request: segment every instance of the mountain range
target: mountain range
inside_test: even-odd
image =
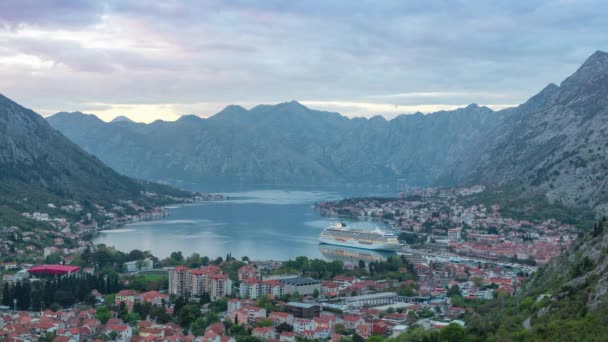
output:
[[[155,121],[149,125],[122,119],[107,123],[93,115],[61,112],[47,118],[51,125],[89,152],[124,174],[139,178],[171,181],[306,185],[344,183],[385,183],[403,179],[413,185],[498,184],[519,183],[529,191],[546,193],[549,199],[561,201],[569,205],[590,206],[606,212],[608,200],[606,177],[608,137],[606,131],[608,112],[608,53],[597,51],[578,70],[559,85],[551,84],[519,106],[498,111],[473,104],[460,109],[429,114],[401,115],[389,121],[379,116],[370,119],[345,117],[337,113],[312,110],[295,101],[273,105],[261,105],[248,110],[239,106],[230,106],[208,119],[187,115],[174,122]]]
[[[32,111],[21,106],[1,94],[0,97],[0,223],[10,223],[10,216],[19,215],[26,210],[38,210],[42,207],[48,208],[49,203],[62,203],[73,200],[108,206],[121,200],[138,200],[143,204],[151,204],[152,199],[142,195],[143,191],[163,196],[188,197],[191,193],[146,181],[133,179],[118,173],[93,156],[86,152],[49,125],[44,118]]]
[[[447,167],[458,161],[460,155],[475,150],[485,133],[498,125],[504,116],[487,108],[475,105],[449,112],[440,112],[429,115],[418,114],[401,116],[389,121],[379,116],[369,119],[359,118],[349,119],[336,113],[311,110],[296,101],[271,106],[263,105],[247,110],[238,106],[230,106],[206,120],[193,115],[184,116],[174,122],[157,121],[150,124],[122,121],[106,123],[95,116],[79,113],[58,113],[47,119],[52,125],[89,152],[97,156],[121,172],[135,177],[158,180],[199,182],[208,181],[232,183],[277,184],[295,184],[374,183],[393,182],[397,179],[406,179],[418,184],[430,184],[439,178]]]

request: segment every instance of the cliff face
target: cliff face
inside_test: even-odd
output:
[[[589,313],[603,319],[608,312],[608,258],[606,258],[608,251],[608,226],[605,220],[596,225],[566,251],[533,274],[523,288],[523,295],[537,299],[530,320],[532,327],[546,324],[552,321],[584,319]]]
[[[606,211],[608,199],[608,183],[605,176],[608,168],[608,94],[608,53],[596,52],[571,76],[562,82],[560,86],[550,85],[537,95],[524,104],[515,109],[513,114],[502,125],[495,128],[494,133],[489,135],[484,143],[485,147],[477,157],[466,159],[456,181],[472,183],[476,182],[497,183],[520,182],[527,186],[530,191],[546,193],[549,199],[560,201],[568,205],[594,207],[600,211]]]

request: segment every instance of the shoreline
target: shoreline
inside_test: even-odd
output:
[[[109,231],[123,228],[128,225],[140,222],[149,222],[160,221],[164,218],[171,216],[170,210],[188,206],[195,206],[195,205],[207,202],[219,202],[228,200],[229,197],[222,194],[215,194],[203,197],[212,199],[202,199],[189,202],[178,202],[155,208],[154,210],[141,212],[144,214],[153,214],[148,217],[141,217],[137,220],[132,220],[123,222],[107,223],[96,229],[93,232],[98,233],[104,231]],[[157,210],[161,210],[161,214],[155,214]]]

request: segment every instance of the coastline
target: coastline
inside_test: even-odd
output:
[[[162,219],[171,215],[170,210],[188,206],[193,206],[205,202],[225,201],[229,197],[222,194],[205,194],[205,196],[194,196],[192,201],[177,202],[154,208],[150,210],[142,211],[138,216],[129,216],[133,218],[118,222],[112,222],[104,224],[94,230],[95,233],[123,228],[128,225],[140,222],[148,222],[159,221]]]

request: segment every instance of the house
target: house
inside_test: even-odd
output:
[[[148,258],[141,260],[137,260],[126,262],[123,264],[126,271],[127,272],[131,272],[144,271],[153,269],[153,263],[152,259]]]
[[[301,335],[306,339],[311,340],[323,340],[329,338],[331,335],[331,330],[327,330],[320,328],[316,329],[303,331]]]
[[[282,332],[279,338],[280,341],[285,342],[295,342],[296,340],[296,334],[293,332],[283,331],[285,332]]]
[[[241,267],[238,272],[238,278],[241,282],[247,279],[256,279],[260,280],[261,278],[261,272],[255,267],[247,265]]]
[[[139,297],[140,301],[144,303],[150,303],[155,306],[159,306],[163,305],[168,302],[169,296],[165,294],[160,293],[156,291],[147,291],[149,292],[142,293]]]
[[[228,305],[227,310],[229,314],[237,310],[240,310],[243,306],[248,305],[253,306],[255,305],[255,301],[248,299],[241,300],[237,299],[231,299],[228,301]]]
[[[121,290],[116,294],[115,301],[115,305],[120,305],[121,301],[125,303],[129,309],[132,309],[134,303],[140,299],[139,295],[136,291],[132,290]]]
[[[355,328],[356,333],[362,337],[364,338],[368,338],[372,333],[372,327],[371,325],[367,323],[362,323],[364,324],[358,324]]]
[[[3,263],[3,268],[6,270],[12,270],[17,268],[17,263],[13,261],[8,261]]]
[[[339,275],[341,276],[337,276],[332,280],[340,285],[340,290],[343,290],[351,286],[359,281],[359,279],[353,276],[345,276]]]
[[[207,327],[206,331],[212,331],[219,335],[223,335],[225,332],[225,325],[220,322],[216,322]]]
[[[372,334],[381,336],[385,336],[388,335],[390,327],[388,323],[386,321],[382,320],[378,320],[372,323]]]
[[[293,331],[297,333],[302,333],[305,331],[309,331],[314,330],[315,326],[315,324],[313,320],[309,319],[303,319],[298,318],[294,319],[293,327]]]
[[[342,317],[341,321],[347,329],[356,329],[357,326],[365,323],[365,320],[361,317],[357,315],[346,315]]]
[[[268,318],[273,322],[273,326],[277,327],[276,326],[282,323],[286,323],[293,326],[294,316],[288,313],[284,312],[273,312],[269,314]]]
[[[128,342],[131,340],[132,334],[132,328],[129,326],[124,324],[120,324],[118,325],[110,325],[106,327],[106,333],[109,335],[116,333],[116,336],[115,341],[120,342]]]
[[[241,309],[234,311],[230,314],[231,321],[236,324],[252,324],[259,318],[266,318],[266,309],[249,305],[244,305]]]
[[[339,291],[342,289],[342,285],[339,283],[335,281],[326,281],[322,283],[321,292],[324,296],[330,297],[334,297],[338,295]]]
[[[313,321],[315,325],[315,329],[332,330],[334,325],[335,325],[336,320],[336,316],[330,316],[324,315],[322,316],[313,318]]]
[[[275,333],[274,328],[270,327],[257,327],[252,330],[252,336],[260,339],[263,340],[267,341],[274,337]]]

